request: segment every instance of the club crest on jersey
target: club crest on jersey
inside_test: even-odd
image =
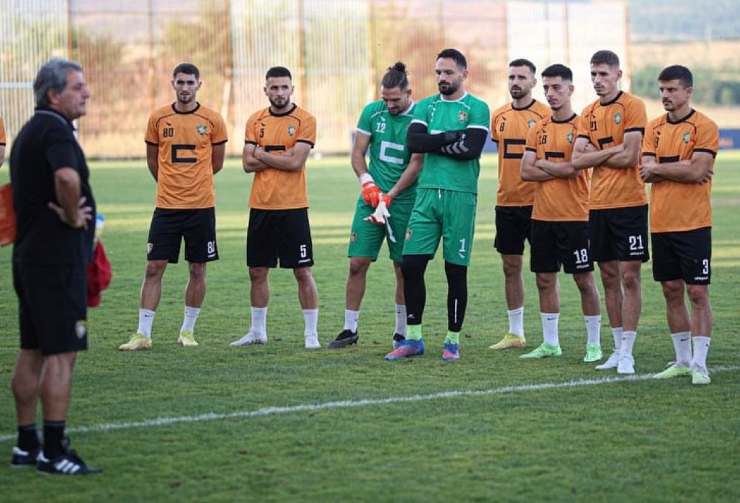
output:
[[[466,111],[462,110],[458,113],[458,121],[461,122],[466,122],[468,118],[468,114]]]
[[[528,128],[530,128],[534,126],[536,122],[534,119],[529,119],[527,123]]]
[[[357,239],[357,234],[356,232],[352,232],[350,236],[350,242],[355,242]]]
[[[569,132],[566,136],[566,138],[569,144],[572,144],[573,142],[574,136],[572,132]]]
[[[197,125],[196,126],[196,130],[201,136],[206,134],[208,130],[206,125],[199,124]]]
[[[690,140],[690,134],[691,133],[687,132],[683,135],[682,139],[684,143],[684,144],[688,144]]]
[[[288,134],[289,136],[293,136],[295,134],[296,130],[295,126],[291,125],[287,127]]]
[[[615,124],[619,125],[622,121],[622,117],[621,113],[617,112],[614,117],[614,120]]]
[[[405,241],[410,241],[413,233],[413,231],[410,227],[408,228],[407,229],[405,235]]]

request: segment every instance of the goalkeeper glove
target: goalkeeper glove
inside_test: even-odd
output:
[[[362,186],[362,196],[365,203],[375,208],[377,207],[380,200],[381,192],[375,183],[371,175],[367,173],[363,173],[360,177],[360,182]]]

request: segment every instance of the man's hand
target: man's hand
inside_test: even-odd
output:
[[[640,165],[640,177],[644,180],[651,178],[654,174],[654,170],[657,165],[654,157],[650,156],[643,156],[642,161]]]
[[[79,199],[77,214],[75,221],[71,222],[67,220],[66,215],[62,207],[50,201],[47,206],[56,213],[60,220],[67,225],[75,229],[86,228],[88,223],[92,218],[92,206],[85,206],[86,200],[84,196]]]
[[[388,194],[381,193],[380,198],[380,199],[384,204],[386,208],[390,208],[393,198],[393,197]]]
[[[596,147],[591,143],[589,142],[585,145],[584,150],[584,152],[588,153],[595,152],[597,151]]]
[[[364,173],[360,177],[360,182],[362,186],[362,196],[366,204],[371,205],[374,209],[378,206],[380,199],[382,193],[375,183],[372,177],[369,173]]]
[[[365,218],[365,220],[377,225],[385,225],[390,217],[390,213],[387,208],[384,201],[382,199],[378,205],[375,211],[369,216]]]

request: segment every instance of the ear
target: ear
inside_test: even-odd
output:
[[[202,85],[202,81],[200,79],[198,82],[197,88],[196,86],[196,91],[200,89]]]
[[[463,79],[467,79],[469,72],[469,71],[467,68],[463,70],[462,75],[463,75]]]
[[[571,97],[574,92],[574,86],[575,85],[571,84],[568,86],[569,92],[569,97],[570,95]]]
[[[621,79],[623,75],[623,71],[620,69],[619,68],[617,75],[619,80],[620,79]]]

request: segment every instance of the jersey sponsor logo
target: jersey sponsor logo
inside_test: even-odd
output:
[[[402,157],[398,157],[391,155],[393,151],[398,152],[402,155],[405,149],[404,145],[386,141],[382,141],[380,146],[379,157],[380,160],[386,162],[394,164],[403,165],[404,161]]]
[[[206,125],[201,124],[197,124],[199,125],[196,125],[196,131],[202,136],[206,134],[207,134],[208,130]]]
[[[291,125],[289,127],[288,125],[287,131],[289,136],[293,136],[295,134],[296,130],[295,126]]]
[[[690,134],[691,133],[687,132],[683,135],[682,139],[684,143],[684,144],[688,144],[690,140]]]
[[[458,121],[461,122],[466,122],[468,118],[468,114],[466,111],[462,110],[458,113]]]
[[[614,116],[614,121],[617,125],[621,124],[622,120],[622,116],[620,112],[617,112]]]
[[[75,323],[75,330],[76,336],[80,339],[84,338],[87,332],[85,320],[80,320]]]

